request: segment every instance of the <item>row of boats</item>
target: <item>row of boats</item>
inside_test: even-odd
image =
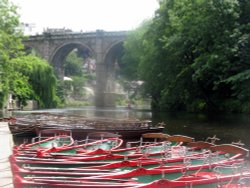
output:
[[[4,120],[8,121],[10,132],[11,130],[12,135],[23,137],[26,136],[35,136],[39,134],[41,130],[52,129],[62,129],[71,131],[72,135],[75,139],[81,139],[86,137],[90,133],[98,131],[102,131],[114,133],[119,134],[125,139],[132,139],[138,137],[142,134],[152,132],[162,132],[164,128],[164,124],[160,123],[154,126],[150,120],[128,119],[103,118],[99,117],[94,117],[90,118],[82,116],[67,115],[43,112],[41,113],[33,113],[20,117],[12,117]]]
[[[31,143],[25,143],[13,147],[13,153],[9,158],[13,175],[13,183],[15,188],[50,187],[79,187],[88,188],[92,187],[101,188],[107,187],[154,188],[181,187],[218,187],[222,188],[245,187],[250,187],[250,169],[249,150],[240,146],[233,144],[222,144],[218,145],[210,141],[195,141],[195,139],[184,135],[169,135],[161,133],[144,133],[138,141],[126,142],[117,134],[105,132],[95,132],[88,134],[85,140],[79,141],[74,140],[67,132],[55,131],[55,135],[50,137],[42,137],[42,133],[39,137],[33,139]],[[211,140],[215,140],[214,136]]]

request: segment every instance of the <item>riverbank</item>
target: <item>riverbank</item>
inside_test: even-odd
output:
[[[10,165],[8,159],[9,156],[12,152],[11,147],[12,149],[13,143],[13,139],[8,127],[8,123],[6,122],[0,122],[0,161],[1,165],[0,170],[0,187],[9,188],[13,188],[12,179],[12,174],[10,169]]]

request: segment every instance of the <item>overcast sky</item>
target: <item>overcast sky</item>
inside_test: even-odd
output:
[[[154,14],[155,10],[159,7],[157,0],[10,0],[19,7],[18,12],[21,15],[20,22],[31,24],[33,27],[31,33],[40,33],[47,28],[64,28],[71,29],[74,31],[94,31],[98,29],[102,29],[106,31],[116,31],[136,29],[143,20],[151,18]],[[29,32],[27,29],[25,33]]]

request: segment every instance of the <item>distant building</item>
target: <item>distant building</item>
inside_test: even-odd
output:
[[[42,34],[46,34],[44,35],[49,34],[55,35],[60,34],[66,34],[74,32],[70,29],[62,28],[48,28],[42,32],[44,33]]]

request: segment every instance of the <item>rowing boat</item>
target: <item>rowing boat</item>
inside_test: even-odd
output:
[[[118,170],[125,170],[137,168],[137,166],[142,166],[146,168],[150,168],[165,164],[171,165],[169,164],[173,163],[171,164],[181,163],[188,157],[190,160],[193,159],[201,158],[208,154],[208,152],[203,150],[201,151],[193,151],[193,149],[191,149],[181,156],[172,155],[171,158],[166,159],[156,158],[149,158],[148,156],[144,156],[136,159],[131,160],[127,160],[115,162],[111,162],[105,165],[97,165],[81,168],[54,168],[46,166],[46,165],[42,167],[28,167],[26,166],[22,168],[18,166],[14,163],[11,164],[13,175],[14,173],[25,174],[33,175],[38,174],[47,174],[62,175],[66,176],[65,172],[68,172],[69,177],[70,176],[77,176],[81,175],[83,176],[87,176],[86,172],[89,170],[93,171],[94,170],[98,172]],[[80,174],[79,172],[84,172],[84,174]],[[190,145],[198,145],[194,143]],[[88,175],[93,175],[93,173],[92,173]]]
[[[170,148],[172,153],[178,154],[185,152],[185,148],[179,145],[176,146],[175,144],[182,144],[183,142],[187,142],[194,139],[184,136],[179,135],[175,136],[171,136],[167,138],[173,141],[174,146],[170,147],[168,146],[172,146],[163,141],[159,146],[158,144],[152,145],[146,145],[143,152],[141,149],[138,153],[137,149],[136,152],[130,152],[133,150],[124,151],[122,150],[120,154],[116,153],[112,153],[113,150],[109,149],[110,153],[102,155],[90,155],[92,156],[82,154],[80,155],[72,155],[72,151],[76,152],[76,150],[83,147],[82,145],[71,146],[71,147],[60,148],[59,152],[63,151],[64,152],[66,151],[70,153],[68,155],[64,153],[61,155],[50,153],[49,158],[40,158],[46,155],[47,151],[53,152],[57,152],[56,148],[49,149],[45,151],[38,152],[39,158],[30,157],[16,156],[12,155],[9,159],[12,163],[16,163],[20,165],[28,164],[33,166],[42,165],[56,165],[54,166],[71,165],[76,166],[80,165],[82,166],[87,164],[89,167],[90,163],[87,162],[97,162],[96,165],[101,164],[105,164],[116,161],[121,161],[125,159],[131,159],[143,157],[146,155],[149,157],[156,157],[161,158]],[[116,142],[120,138],[109,138],[105,141],[115,141]],[[100,140],[95,142],[97,143],[104,144],[105,140]],[[90,146],[96,145],[94,144],[89,142]],[[74,161],[78,162],[80,163],[74,163]],[[173,148],[175,148],[175,153],[174,152]]]
[[[121,148],[123,141],[120,137],[103,138],[89,143],[90,139],[86,138],[85,143],[62,147],[50,147],[46,149],[33,149],[37,151],[37,156],[13,155],[10,156],[11,168],[13,174],[14,184],[15,188],[50,187],[126,187],[131,187],[144,188],[185,186],[212,187],[219,185],[223,188],[227,185],[235,186],[241,178],[250,176],[250,168],[246,168],[242,170],[242,163],[247,167],[250,163],[244,159],[250,154],[247,149],[230,144],[214,145],[216,144],[200,141],[194,143],[194,139],[186,136],[176,135],[171,136],[160,133],[152,133],[143,135],[139,142],[132,142],[127,144],[128,148]],[[157,136],[160,139],[151,143],[147,140]],[[237,172],[233,171],[236,167]]]
[[[21,118],[17,117],[10,121],[9,122],[9,127],[12,134],[18,136],[25,136],[30,135],[34,136],[38,134],[41,130],[48,129],[66,129],[72,131],[72,137],[75,139],[81,139],[87,136],[87,134],[94,132],[110,132],[122,135],[122,139],[131,139],[140,138],[141,134],[154,132],[157,133],[163,132],[164,127],[163,124],[152,125],[152,122],[148,120],[128,119],[99,118],[88,118],[80,116],[66,116],[58,114],[46,113],[33,113]]]
[[[173,140],[170,142],[164,141],[164,142],[161,140],[168,139],[166,138],[170,136],[169,135],[161,133],[145,133],[147,134],[142,134],[140,141],[136,142],[128,142],[126,144],[126,148],[119,147],[122,145],[117,145],[117,147],[111,149],[109,148],[104,148],[96,147],[92,150],[88,150],[84,147],[67,147],[51,151],[44,151],[46,152],[54,158],[64,158],[77,157],[81,157],[84,155],[99,155],[104,154],[102,155],[113,154],[123,154],[125,155],[142,153],[149,148],[153,148],[154,152],[159,151],[159,148],[160,150],[163,144],[165,148],[166,147],[172,145],[181,145],[185,141],[179,142]],[[150,135],[154,140],[153,142],[148,140],[145,142],[142,140],[146,138],[148,139]],[[135,144],[136,143],[136,146],[131,146],[131,144]],[[94,134],[96,135],[98,133],[91,133],[91,135]],[[113,135],[115,135],[112,133],[107,133]],[[183,136],[185,140],[186,139],[187,138]]]
[[[116,179],[110,180],[105,180],[99,179],[98,181],[88,180],[74,180],[73,178],[70,180],[64,180],[63,178],[59,180],[50,180],[45,177],[46,178],[36,178],[32,177],[26,178],[25,179],[17,175],[13,177],[13,183],[15,188],[26,188],[49,187],[71,188],[122,188],[130,188],[135,187],[139,185],[136,181],[132,180],[114,180]]]
[[[80,159],[85,155],[100,155],[102,154],[107,155],[111,158],[111,155],[116,154],[120,154],[122,159],[123,158],[127,156],[132,158],[135,157],[139,157],[145,154],[145,151],[146,153],[152,156],[156,155],[160,155],[167,150],[171,148],[169,147],[175,146],[178,150],[179,151],[183,143],[189,143],[195,140],[191,137],[189,137],[181,135],[174,135],[170,136],[162,133],[148,133],[142,135],[140,141],[136,142],[127,142],[127,148],[123,148],[117,147],[112,149],[106,149],[98,148],[95,150],[90,151],[85,149],[82,149],[78,146],[76,151],[74,147],[64,147],[52,152],[46,152],[48,153],[55,158],[64,158],[78,160],[83,160],[88,159],[84,156],[84,159]],[[149,142],[148,140],[145,142],[142,140],[146,138],[148,139],[150,137],[149,136],[154,138],[154,142]],[[131,144],[134,144],[137,143],[137,146],[131,147],[130,148]],[[161,140],[162,141],[155,140],[156,138],[161,139]],[[92,156],[89,157],[91,161]]]
[[[140,185],[136,187],[139,188],[157,188],[176,187],[200,187],[205,188],[203,187],[214,188],[221,187],[222,183],[227,188],[231,188],[229,183],[227,182],[235,181],[239,181],[242,177],[246,176],[250,176],[250,170],[248,169],[244,171],[243,169],[242,171],[242,166],[233,164],[234,165],[227,165],[229,166],[224,165],[215,167],[213,170],[201,171],[182,176],[176,179],[172,180],[166,179],[167,178],[162,178],[151,183],[144,185]],[[245,188],[244,184],[242,188]],[[236,187],[239,188],[241,187]]]
[[[18,155],[24,154],[25,155],[32,155],[34,156],[37,151],[40,151],[52,148],[61,148],[68,147],[72,146],[75,142],[71,135],[71,133],[70,131],[62,130],[55,130],[54,132],[53,130],[53,135],[49,136],[45,136],[42,134],[43,132],[40,133],[38,137],[36,137],[32,138],[32,142],[30,143],[24,143],[18,146],[14,146],[12,150],[13,150],[13,154]]]
[[[111,151],[111,150],[119,148],[123,144],[123,140],[119,138],[121,136],[116,134],[104,132],[97,132],[89,134],[85,140],[78,141],[74,140],[70,137],[73,143],[66,145],[65,144],[61,146],[57,144],[52,144],[48,141],[53,140],[59,141],[58,140],[59,136],[50,137],[49,139],[45,139],[31,144],[22,145],[13,149],[13,152],[15,156],[36,157],[52,157],[48,154],[51,152],[58,153],[64,152],[66,154],[73,154],[77,153],[78,150],[85,151],[85,153],[92,152],[96,150]],[[63,137],[59,139],[67,138],[66,136],[61,136],[59,137]],[[46,130],[47,133],[53,131],[51,130]],[[63,130],[52,130],[56,132]],[[35,147],[35,146],[39,146],[40,147]]]
[[[219,145],[210,147],[211,151],[217,154],[211,158],[210,154],[208,158],[204,158],[205,162],[200,165],[193,165],[194,162],[200,161],[201,158],[193,159],[192,162],[186,160],[183,164],[162,165],[158,167],[148,169],[141,167],[131,171],[126,172],[103,172],[103,175],[95,175],[95,174],[83,177],[85,174],[79,177],[71,176],[55,176],[51,177],[52,174],[42,177],[32,175],[32,177],[20,177],[19,175],[15,176],[16,186],[21,187],[27,185],[57,187],[55,186],[66,187],[106,187],[109,183],[111,187],[117,185],[117,187],[123,186],[128,187],[149,188],[160,187],[181,187],[199,185],[206,185],[210,187],[214,186],[222,182],[228,182],[232,179],[237,180],[243,176],[250,175],[250,171],[248,169],[237,173],[234,171],[235,167],[242,167],[243,157],[248,155],[249,150],[232,145]],[[231,157],[228,156],[227,152],[230,152]],[[218,157],[218,151],[222,152]],[[66,182],[68,183],[61,183]]]
[[[171,179],[177,175],[178,173],[181,177],[181,173],[185,171],[196,171],[202,169],[210,169],[222,165],[230,165],[236,163],[240,163],[243,161],[242,157],[248,153],[248,150],[231,145],[221,145],[217,146],[213,146],[210,148],[215,154],[211,153],[209,155],[204,157],[190,158],[186,157],[183,163],[176,163],[163,165],[150,169],[148,169],[141,167],[135,170],[116,173],[106,175],[98,176],[98,178],[112,178],[116,179],[127,178],[137,178],[143,181],[151,181],[155,175],[159,177],[163,172],[167,178]],[[151,178],[144,179],[143,175],[149,175]],[[225,155],[225,151],[228,153]],[[217,153],[220,152],[220,154]]]
[[[24,187],[28,186],[29,187],[80,187],[121,187],[154,188],[179,187],[205,186],[208,187],[217,187],[218,184],[226,183],[232,180],[238,180],[242,177],[250,175],[250,170],[243,171],[237,170],[239,172],[235,172],[236,168],[240,167],[239,163],[233,163],[230,166],[229,163],[221,163],[221,165],[217,165],[212,169],[204,169],[196,171],[187,171],[191,174],[184,173],[184,174],[178,173],[179,177],[176,178],[177,174],[175,173],[166,174],[165,171],[157,171],[157,169],[152,169],[148,170],[141,168],[137,169],[137,173],[140,173],[140,176],[133,176],[133,179],[127,178],[118,178],[116,175],[116,178],[107,178],[95,176],[85,177],[53,177],[49,176],[39,177],[32,176],[28,177],[21,177],[18,175],[14,175],[14,183],[16,188]]]
[[[87,169],[91,169],[106,170],[114,170],[115,168],[116,173],[118,169],[120,171],[123,170],[134,169],[138,166],[146,168],[158,167],[161,171],[163,167],[169,170],[174,168],[174,171],[181,170],[184,166],[187,159],[192,160],[193,166],[189,168],[197,169],[201,167],[198,166],[198,162],[202,163],[205,159],[210,160],[209,165],[213,165],[212,160],[208,156],[209,153],[206,151],[199,152],[195,152],[192,150],[187,152],[182,156],[170,155],[171,158],[166,159],[148,158],[143,157],[133,160],[127,160],[119,162],[115,162],[109,163],[105,165],[97,165],[93,166],[85,167],[84,176],[87,176],[86,171]],[[28,167],[22,168],[18,167],[13,164],[12,167],[12,171],[24,174],[28,174],[32,175],[39,174],[43,174],[65,175],[66,170],[65,168],[61,173],[60,168],[55,168],[44,167],[42,168],[33,167],[27,168]],[[71,168],[69,171],[71,172],[70,176],[77,176],[82,175],[78,172],[81,172],[83,168],[79,169],[80,168]],[[213,163],[217,163],[226,159],[223,154],[221,156],[217,156],[215,161]],[[235,156],[230,158],[233,162]],[[194,143],[190,145],[199,145]],[[167,167],[163,166],[167,165]],[[204,149],[204,143],[203,146]],[[203,144],[198,144],[201,145]]]

